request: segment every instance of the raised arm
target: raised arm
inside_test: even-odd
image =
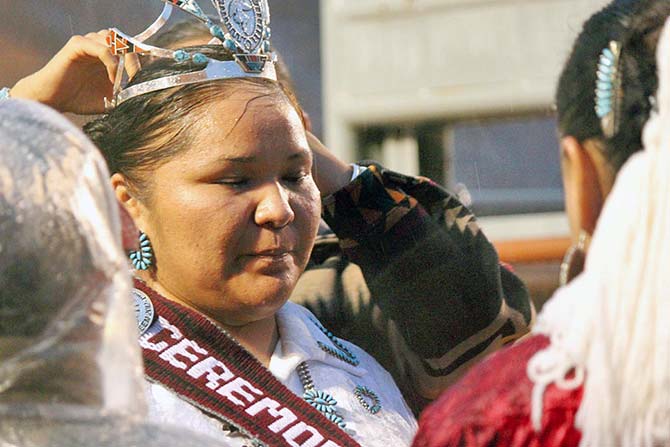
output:
[[[108,30],[103,30],[96,33],[90,33],[83,36],[73,36],[57,54],[40,70],[20,80],[10,89],[9,94],[13,98],[34,100],[50,106],[58,111],[80,114],[99,114],[105,112],[104,98],[111,99],[113,87],[120,58],[112,54],[106,42]],[[139,66],[136,58],[130,56],[126,59],[125,70],[131,75],[135,73]]]
[[[382,326],[400,374],[421,399],[431,400],[452,383],[477,359],[528,332],[534,313],[527,291],[522,282],[508,269],[501,267],[495,249],[480,229],[474,216],[456,197],[428,179],[405,176],[385,169],[375,164],[369,164],[367,170],[352,182],[324,199],[323,217],[338,236],[344,253],[361,268],[371,295],[372,304],[381,311]]]

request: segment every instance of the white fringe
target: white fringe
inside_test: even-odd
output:
[[[539,316],[535,332],[547,335],[551,340],[551,346],[533,356],[528,366],[528,376],[535,383],[532,399],[532,421],[537,431],[541,428],[544,391],[551,383],[568,390],[584,385],[584,394],[576,421],[577,428],[582,432],[581,446],[597,447],[611,445],[632,447],[670,445],[670,19],[662,34],[658,50],[660,88],[657,96],[660,112],[649,120],[643,134],[645,150],[631,158],[622,169],[601,216],[590,249],[584,273],[570,285],[558,291]],[[574,371],[575,378],[567,381],[565,376]]]

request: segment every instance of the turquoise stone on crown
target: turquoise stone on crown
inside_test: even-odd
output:
[[[189,59],[191,55],[187,52],[183,50],[176,50],[174,53],[174,60],[178,62],[183,62]]]
[[[208,57],[201,53],[195,53],[192,57],[192,61],[196,64],[203,65],[208,63],[209,59]]]
[[[230,51],[233,52],[235,52],[237,48],[235,43],[230,39],[224,39],[224,47]]]
[[[215,37],[224,43],[225,39],[225,34],[221,26],[219,25],[213,25],[210,29],[210,33]]]

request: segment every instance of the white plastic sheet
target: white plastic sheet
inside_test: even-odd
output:
[[[220,445],[189,433],[146,424],[143,375],[136,323],[133,316],[128,265],[121,248],[117,205],[109,184],[109,175],[101,155],[85,136],[62,116],[41,104],[11,100],[0,103],[0,447],[63,446],[197,446]]]

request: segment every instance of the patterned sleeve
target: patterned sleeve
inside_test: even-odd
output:
[[[522,282],[509,270],[501,267],[495,249],[480,229],[474,216],[456,197],[428,179],[403,176],[372,163],[368,170],[343,189],[323,200],[323,217],[338,236],[344,253],[361,268],[390,344],[397,368],[420,398],[431,400],[452,383],[476,360],[527,333],[535,313],[527,291]]]

